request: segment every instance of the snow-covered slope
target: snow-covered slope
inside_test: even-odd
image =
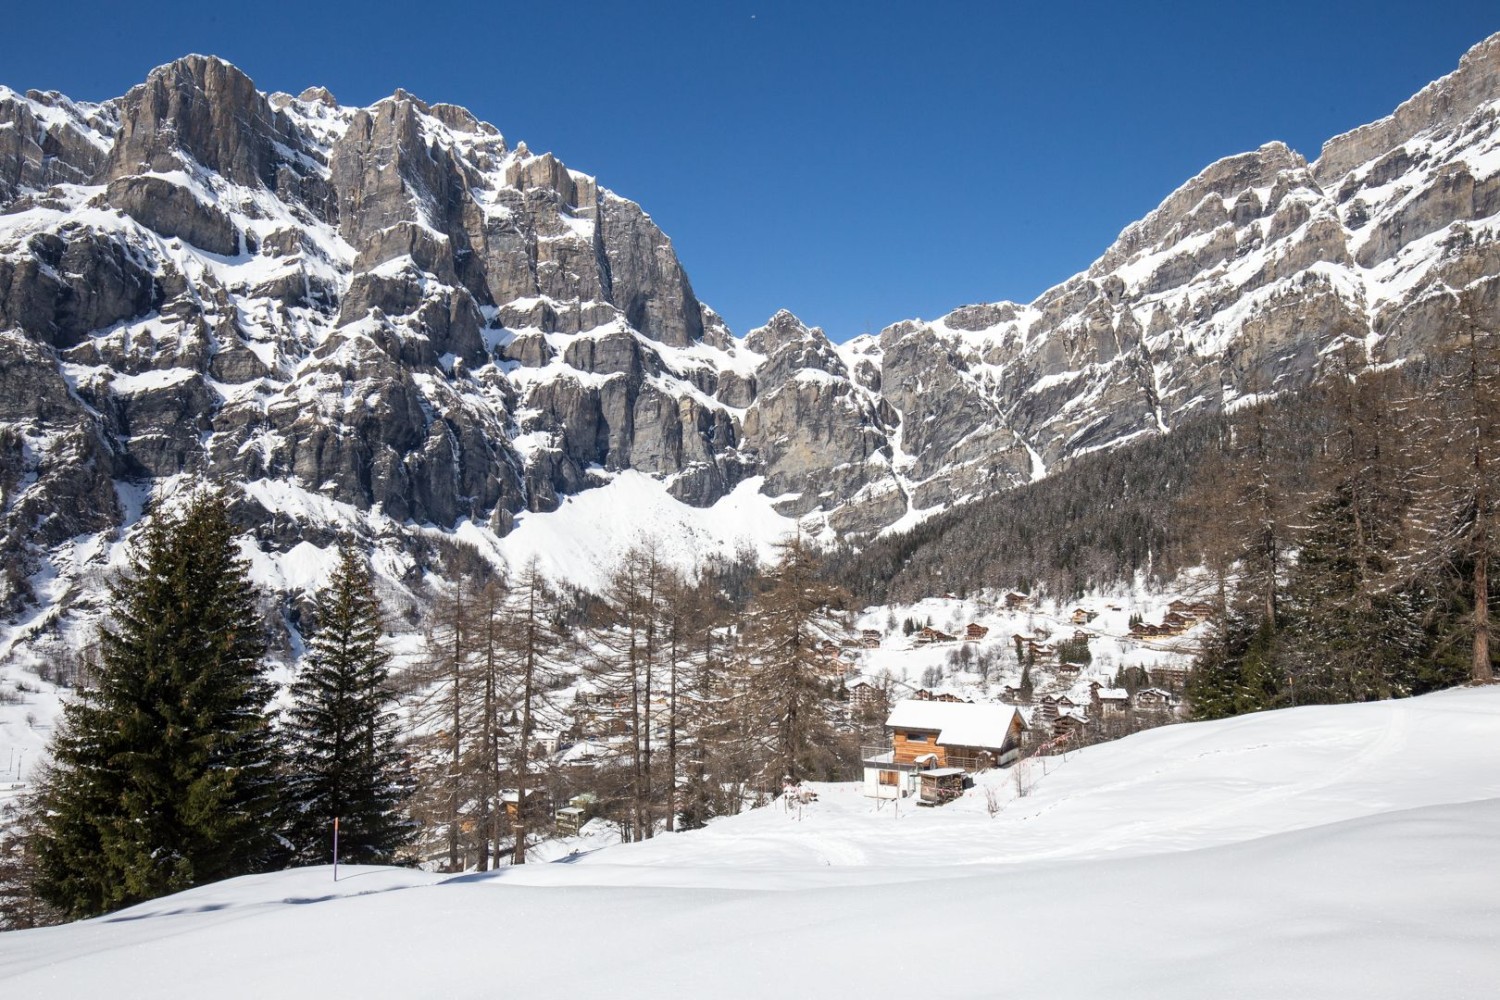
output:
[[[1406,701],[1285,711],[1153,731],[1028,767],[1026,796],[1016,798],[1015,771],[997,772],[950,807],[877,809],[851,785],[819,786],[819,800],[801,807],[778,805],[715,823],[709,829],[490,874],[449,877],[384,869],[310,869],[220,883],[74,926],[0,935],[0,987],[17,997],[327,996],[598,995],[625,997],[905,996],[1212,997],[1489,997],[1500,971],[1499,930],[1500,778],[1489,753],[1500,724],[1500,689],[1452,691]]]

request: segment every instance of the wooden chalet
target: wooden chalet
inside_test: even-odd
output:
[[[1083,607],[1079,607],[1074,609],[1070,616],[1073,624],[1078,625],[1082,625],[1087,624],[1098,617],[1098,612]]]
[[[984,639],[987,635],[989,631],[988,627],[971,622],[967,626],[965,632],[965,641],[978,641]]]
[[[1065,738],[1071,743],[1076,744],[1083,741],[1086,736],[1088,727],[1090,723],[1087,717],[1069,713],[1059,716],[1052,726],[1054,737],[1059,738]]]
[[[879,649],[882,639],[882,633],[874,629],[864,629],[861,634],[860,641],[860,647],[870,649]]]
[[[500,798],[507,818],[512,820],[517,817],[520,798],[520,792],[516,789],[501,789]],[[527,788],[525,798],[525,813],[529,816],[535,813],[545,803],[546,793],[542,788]]]
[[[963,698],[950,691],[935,692],[926,688],[918,688],[911,696],[912,700],[932,702],[955,703],[970,703],[971,699]]]
[[[1094,638],[1094,634],[1081,629],[1076,629],[1071,636],[1074,643],[1087,642]]]
[[[1073,711],[1079,706],[1066,695],[1056,696],[1048,694],[1038,701],[1038,721],[1048,725],[1053,724],[1059,717]]]
[[[874,685],[864,680],[859,680],[847,688],[850,707],[863,709],[883,704],[886,699],[884,692]]]
[[[957,637],[943,632],[930,626],[925,626],[916,636],[913,641],[914,645],[923,645],[937,643],[957,642]]]
[[[1099,686],[1092,686],[1091,691],[1093,706],[1101,718],[1124,715],[1131,706],[1131,699],[1128,690],[1121,688],[1106,688]]]
[[[1004,596],[1004,605],[1007,610],[1022,610],[1031,607],[1032,599],[1027,595],[1016,592],[1010,592]]]
[[[1138,710],[1146,712],[1163,712],[1172,710],[1174,698],[1171,693],[1163,689],[1154,687],[1140,690],[1135,695],[1135,705]]]
[[[961,791],[962,774],[1010,764],[1017,759],[1026,723],[1014,706],[918,700],[914,698],[897,701],[886,721],[890,739],[890,747],[867,748],[864,757],[865,795],[878,798],[895,798],[922,791],[925,772],[956,770]],[[934,790],[954,787],[954,775],[942,775],[932,786]]]

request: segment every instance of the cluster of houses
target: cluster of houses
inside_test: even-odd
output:
[[[1024,635],[1017,633],[1010,636],[1015,645],[1018,658],[1026,662],[1036,664],[1049,664],[1059,656],[1059,649],[1051,640],[1051,636]],[[1096,636],[1082,629],[1075,629],[1068,641],[1075,643],[1086,643]],[[1080,669],[1076,664],[1062,663],[1057,665],[1060,674],[1070,673],[1075,677]]]
[[[1202,602],[1189,603],[1181,600],[1173,600],[1160,625],[1143,622],[1134,622],[1129,629],[1132,638],[1143,638],[1174,637],[1182,634],[1200,621],[1210,617],[1213,613],[1212,606]]]
[[[929,625],[923,628],[915,634],[912,640],[912,647],[918,647],[938,643],[950,643],[959,641],[959,637],[944,632]],[[963,637],[963,641],[970,642],[976,642],[984,639],[990,631],[989,627],[972,622],[966,626]]]

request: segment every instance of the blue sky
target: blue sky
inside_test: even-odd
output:
[[[123,93],[153,66],[194,50],[233,60],[268,91],[327,85],[344,104],[366,104],[402,87],[428,100],[462,104],[534,150],[548,150],[646,208],[673,240],[698,293],[742,334],[785,306],[840,340],[911,316],[933,317],[964,303],[1007,298],[1026,301],[1091,263],[1121,230],[1212,160],[1279,138],[1312,158],[1324,139],[1378,117],[1455,65],[1466,49],[1500,28],[1500,6],[1490,2],[1202,3],[1198,9],[1167,3],[909,2],[591,2],[286,4],[269,0],[245,4],[25,4],[8,10],[0,43],[0,83],[98,99]]]

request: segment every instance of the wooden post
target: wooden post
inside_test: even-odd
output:
[[[338,879],[338,852],[339,830],[340,822],[338,817],[335,817],[333,824],[333,879],[336,883]]]

